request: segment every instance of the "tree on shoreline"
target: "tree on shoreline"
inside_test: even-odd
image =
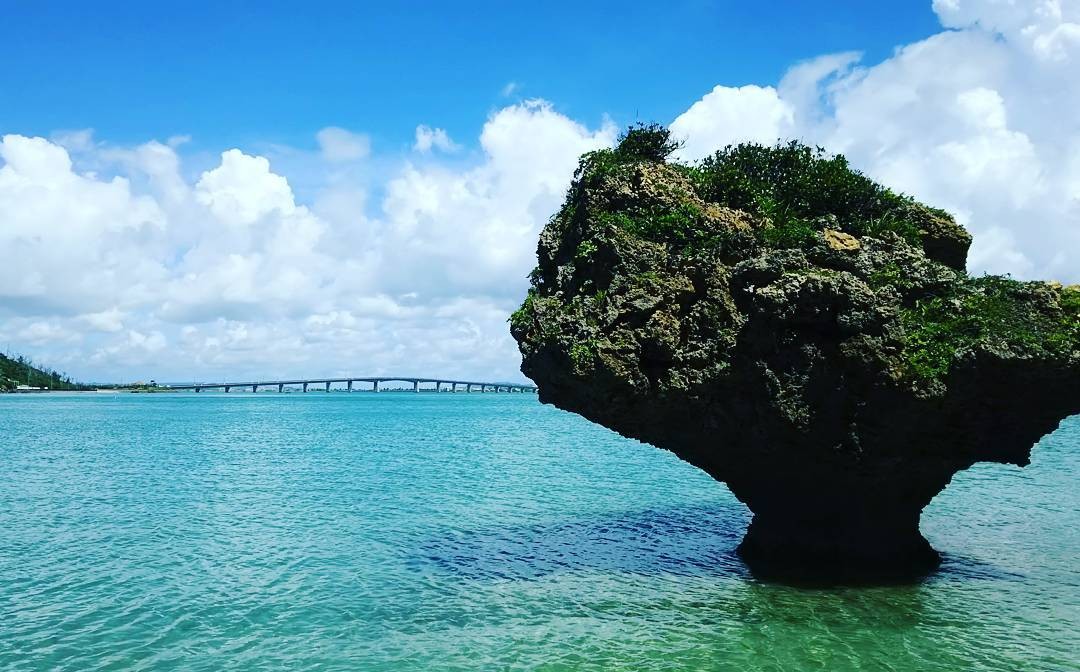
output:
[[[11,391],[20,385],[25,385],[53,390],[89,390],[93,387],[73,382],[67,374],[36,364],[31,360],[21,355],[11,356],[0,353],[0,391]]]

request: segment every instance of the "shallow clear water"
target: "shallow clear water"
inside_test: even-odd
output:
[[[1080,623],[1080,416],[1037,445],[1028,469],[983,464],[958,476],[924,513],[923,532],[947,556],[942,571],[913,586],[806,590],[756,582],[732,553],[750,516],[725,488],[672,456],[538,403],[532,394],[205,394],[0,396],[0,670],[186,669],[453,670],[1077,670]]]

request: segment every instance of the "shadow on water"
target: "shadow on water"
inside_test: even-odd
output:
[[[409,561],[417,569],[432,567],[470,579],[533,580],[558,572],[593,570],[650,575],[750,576],[744,564],[735,552],[748,518],[746,511],[733,505],[729,507],[687,507],[621,512],[556,523],[518,526],[497,526],[430,537]]]
[[[928,581],[969,581],[980,580],[1003,581],[1022,581],[1027,578],[1024,574],[1007,570],[988,562],[969,556],[954,553],[942,552],[942,564],[936,571],[924,578]]]
[[[759,583],[809,589],[919,585],[946,581],[1023,581],[1024,576],[972,557],[944,552],[941,566],[930,572],[917,575],[864,577],[816,577],[776,575],[749,568],[736,552],[750,517],[745,509],[734,505],[651,509],[611,513],[587,518],[536,525],[507,525],[448,532],[427,539],[409,555],[408,566],[419,571],[434,569],[471,580],[536,580],[559,572],[598,571],[644,575],[701,576],[741,578]]]

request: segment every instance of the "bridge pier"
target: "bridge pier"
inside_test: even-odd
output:
[[[302,385],[302,390],[305,394],[308,390],[308,383],[306,382],[305,381]]]
[[[330,391],[331,382],[329,381],[328,380],[325,384],[325,392],[329,393]]]
[[[351,393],[353,390],[353,381],[348,379],[347,384],[347,391]]]
[[[253,384],[252,387],[252,394],[257,393],[258,386],[257,384]]]
[[[200,393],[202,390],[202,388],[200,387],[195,387],[195,391],[196,393]]]
[[[224,388],[224,392],[227,393],[231,392],[230,391],[230,386],[225,386]]]
[[[441,392],[441,382],[436,380],[435,385],[435,392],[437,393]]]
[[[419,390],[419,381],[413,381],[413,392],[418,394]]]
[[[278,384],[277,389],[278,393],[282,393],[284,385],[282,384]]]
[[[373,392],[378,393],[379,391],[379,382],[380,381],[377,380],[373,381]]]

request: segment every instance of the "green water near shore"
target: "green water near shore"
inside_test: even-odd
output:
[[[946,557],[941,571],[913,585],[869,588],[805,589],[756,582],[733,553],[750,515],[724,487],[665,452],[625,439],[525,395],[403,394],[205,395],[57,395],[0,397],[0,670],[232,670],[265,669],[372,670],[1077,670],[1080,623],[1080,418],[1073,418],[1035,447],[1028,469],[982,464],[958,476],[924,513],[923,532]]]

